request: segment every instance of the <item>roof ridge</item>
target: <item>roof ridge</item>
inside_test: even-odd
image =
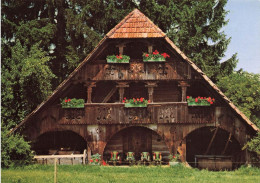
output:
[[[156,25],[146,16],[139,10],[136,8],[131,12],[122,20],[111,30],[105,35],[109,38],[149,38],[164,37],[167,35]]]

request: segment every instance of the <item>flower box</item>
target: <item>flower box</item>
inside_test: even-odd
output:
[[[191,102],[187,104],[189,105],[187,106],[209,106],[212,104],[208,103],[201,103]]]
[[[62,108],[84,108],[84,104],[80,105],[70,106],[62,106]]]
[[[107,56],[106,61],[107,59],[107,63],[129,63],[130,57],[126,55],[109,55],[111,56]]]
[[[160,58],[143,58],[143,62],[164,62],[167,60],[163,57],[158,57]]]
[[[164,53],[160,54],[156,49],[152,54],[146,53],[143,54],[143,61],[146,62],[165,62],[167,57],[171,57],[166,53]]]
[[[84,103],[85,103],[84,99],[77,99],[75,98],[71,99],[65,98],[66,99],[61,99],[61,104],[62,108],[84,108]]]
[[[124,103],[126,108],[135,107],[147,107],[147,104],[150,103],[150,100],[145,100],[145,99],[141,97],[142,98],[138,98],[128,99],[124,98],[122,102]]]
[[[187,96],[187,100],[188,106],[208,106],[212,105],[215,101],[215,99],[210,97],[202,97],[192,98],[191,96]]]
[[[137,104],[125,103],[125,107],[127,108],[134,107],[147,107],[147,104]]]

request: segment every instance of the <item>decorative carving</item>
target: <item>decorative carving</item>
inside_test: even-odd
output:
[[[159,116],[158,122],[161,123],[174,123],[175,121],[176,116],[175,115],[176,111],[175,108],[171,107],[161,107],[159,110],[159,114],[158,118]]]
[[[98,123],[107,123],[112,121],[111,113],[112,109],[111,107],[98,107],[97,109],[98,111],[96,119]]]
[[[162,77],[167,77],[168,73],[167,71],[169,68],[164,64],[159,64],[159,66],[156,70],[158,74]]]
[[[188,113],[189,116],[188,117],[187,123],[211,123],[215,122],[214,117],[214,112],[210,109],[212,108],[202,107],[191,107],[193,108],[189,108]]]
[[[80,109],[76,108],[71,109],[73,108],[69,109],[64,109],[64,115],[65,121],[63,122],[68,123],[82,123],[82,119],[84,118],[85,113],[84,109],[78,108]]]
[[[106,77],[110,77],[114,75],[115,75],[116,71],[117,71],[117,67],[113,65],[109,65],[107,69],[106,67],[105,74]]]
[[[128,70],[129,74],[132,79],[137,79],[141,78],[142,74],[145,73],[144,70],[144,65],[141,63],[135,63],[130,65],[130,69]]]
[[[138,108],[133,108],[131,109],[126,109],[127,111],[125,112],[127,112],[126,116],[128,116],[128,119],[130,124],[133,123],[146,123],[146,121],[151,121],[149,120],[150,118],[150,113],[149,115],[146,109],[147,108],[143,108],[137,109]]]

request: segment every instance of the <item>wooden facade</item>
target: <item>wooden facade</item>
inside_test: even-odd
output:
[[[196,155],[221,156],[232,157],[233,164],[242,164],[249,160],[249,155],[240,149],[259,129],[248,120],[207,77],[195,64],[191,61],[167,38],[163,32],[138,10],[134,10],[113,29],[111,30],[93,51],[68,78],[54,92],[51,96],[25,119],[15,130],[23,126],[22,130],[28,139],[33,142],[33,147],[37,154],[48,154],[52,148],[74,150],[82,154],[84,149],[93,154],[98,153],[102,155],[102,159],[108,160],[111,151],[117,151],[123,154],[129,151],[136,153],[136,159],[140,158],[140,153],[158,151],[162,153],[163,161],[167,162],[169,153],[180,154],[182,162],[188,161],[192,166]],[[170,57],[164,62],[143,62],[142,56],[144,52],[151,52],[155,50],[168,53]],[[202,96],[215,98],[216,102],[210,106],[188,106],[186,96]],[[152,101],[144,108],[126,108],[121,101],[125,98],[138,98],[143,97]],[[62,108],[59,101],[65,98],[81,98],[85,100],[84,108]],[[120,53],[130,56],[130,63],[106,63],[106,56]]]

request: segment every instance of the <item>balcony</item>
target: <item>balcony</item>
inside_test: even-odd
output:
[[[164,102],[162,103],[151,103],[146,107],[140,108],[125,108],[123,103],[92,103],[90,104],[86,103],[84,108],[80,109],[64,109],[60,108],[60,117],[59,124],[170,124],[174,123],[183,124],[190,123],[188,124],[209,123],[215,123],[215,106],[199,107],[189,107],[186,102]]]

